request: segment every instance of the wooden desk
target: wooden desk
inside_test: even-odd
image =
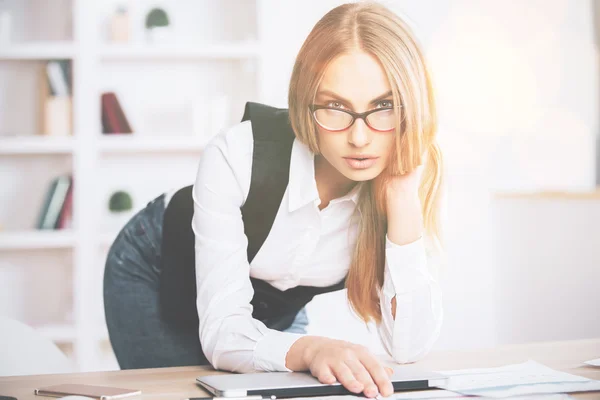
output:
[[[196,386],[195,379],[199,375],[216,373],[212,369],[205,367],[178,367],[170,368],[84,373],[54,375],[43,375],[0,378],[0,395],[15,396],[18,400],[31,399],[51,399],[33,395],[34,388],[62,383],[80,383],[123,387],[142,390],[142,396],[135,399],[179,400],[191,397],[200,397],[208,394]],[[514,345],[474,351],[457,351],[435,352],[415,364],[433,370],[444,370],[483,367],[495,367],[513,363],[517,363],[532,359],[555,369],[593,379],[600,380],[600,368],[584,365],[583,361],[600,358],[600,339],[537,343],[522,345]],[[600,391],[572,395],[579,399],[600,399]]]

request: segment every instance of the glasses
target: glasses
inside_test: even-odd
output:
[[[400,106],[373,109],[362,113],[357,113],[347,110],[317,105],[311,105],[310,108],[315,119],[319,126],[329,131],[336,132],[345,130],[352,126],[357,119],[363,119],[367,126],[375,131],[386,132],[395,130],[397,121],[395,113],[395,108],[399,108]]]

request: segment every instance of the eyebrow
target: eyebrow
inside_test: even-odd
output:
[[[330,90],[325,89],[325,90],[318,91],[317,96],[328,96],[340,101],[348,105],[351,105],[352,103],[350,100],[346,99]],[[373,105],[382,100],[390,96],[393,94],[391,90],[375,98],[368,103],[371,105]]]

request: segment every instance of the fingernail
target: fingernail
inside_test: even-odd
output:
[[[363,389],[362,385],[358,382],[355,382],[350,385],[352,391],[359,392],[363,390]]]

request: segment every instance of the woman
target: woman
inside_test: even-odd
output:
[[[303,309],[281,329],[267,328],[268,306],[259,321],[253,297],[260,281],[270,289],[286,294],[298,287],[333,288],[344,279],[351,307],[363,321],[375,321],[384,347],[397,363],[410,363],[424,356],[431,348],[439,334],[442,319],[441,292],[435,281],[428,243],[439,249],[438,221],[441,178],[441,154],[436,141],[436,118],[431,83],[422,53],[406,23],[384,6],[370,3],[352,3],[332,9],[315,25],[297,56],[289,89],[289,119],[295,140],[290,142],[288,181],[266,236],[252,255],[246,250],[255,243],[242,210],[251,195],[261,189],[254,185],[256,164],[270,165],[274,174],[283,166],[257,156],[257,120],[243,121],[215,138],[204,151],[192,191],[194,244],[197,323],[194,337],[183,337],[160,320],[156,296],[160,271],[162,225],[165,205],[173,202],[171,195],[158,197],[128,223],[111,248],[105,275],[106,320],[121,367],[127,359],[143,358],[161,351],[195,357],[202,353],[214,368],[240,372],[308,370],[325,384],[338,381],[351,391],[371,397],[393,393],[388,371],[363,346],[302,333],[307,322]],[[275,141],[283,134],[274,129],[268,133]],[[259,193],[268,202],[271,193]],[[180,240],[170,233],[170,242]]]

